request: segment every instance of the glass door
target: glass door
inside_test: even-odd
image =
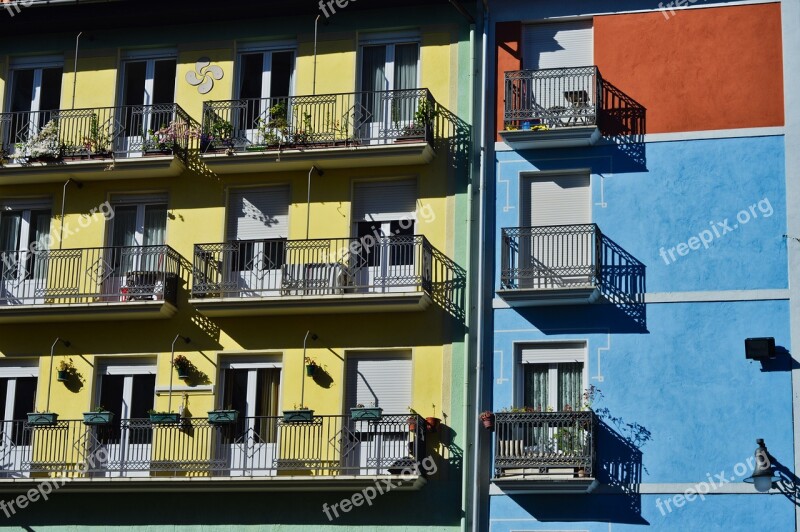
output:
[[[11,71],[11,89],[9,111],[13,114],[9,123],[3,125],[5,129],[2,136],[5,140],[7,145],[3,147],[10,155],[22,157],[30,155],[22,145],[36,136],[60,109],[61,87],[63,69],[60,65],[51,67],[19,68]],[[57,140],[53,146],[41,146],[58,150]]]
[[[171,153],[176,138],[168,130],[159,134],[160,129],[167,130],[174,120],[173,104],[175,100],[176,59],[147,59],[127,61],[123,65],[121,102],[124,107],[122,113],[123,131],[117,141],[117,151],[132,157],[140,156],[147,151],[157,153],[163,151]]]
[[[291,105],[290,98],[294,66],[294,51],[268,51],[264,52],[243,53],[240,57],[240,72],[239,97],[242,106],[238,114],[234,116],[235,122],[234,127],[244,137],[247,145],[260,146],[270,146],[288,142],[289,125],[291,121]]]
[[[112,300],[119,297],[123,301],[155,299],[163,296],[164,270],[165,253],[162,247],[165,242],[165,237],[167,214],[167,204],[156,199],[152,202],[130,203],[119,203],[114,206],[115,217],[110,221],[110,244],[108,262],[113,268],[113,274],[105,281],[104,292]]]
[[[0,434],[0,478],[20,478],[29,476],[28,466],[32,460],[31,451],[31,431],[25,428],[27,413],[35,411],[35,405],[38,377],[37,368],[0,368],[0,413],[3,417],[2,430]]]
[[[99,376],[99,389],[96,405],[114,413],[114,422],[109,425],[101,425],[92,429],[95,433],[95,445],[94,450],[98,459],[105,458],[104,462],[96,461],[96,467],[105,471],[102,476],[137,477],[150,475],[152,431],[147,412],[153,409],[155,390],[155,367],[147,365],[120,365],[103,367]]]
[[[409,89],[416,89],[418,84],[417,78],[419,57],[419,45],[414,43],[363,46],[361,50],[361,107],[363,116],[356,117],[355,124],[361,124],[360,134],[363,140],[373,143],[386,143],[402,135],[404,130],[413,128],[413,120],[419,104],[418,99],[413,93],[394,92]]]
[[[414,222],[410,220],[392,220],[379,222],[363,221],[356,224],[356,238],[362,243],[361,252],[356,259],[359,266],[355,274],[357,286],[368,292],[382,292],[407,291],[409,287],[417,284],[417,271],[414,240]]]
[[[224,365],[222,377],[223,387],[221,408],[237,410],[239,414],[237,424],[220,426],[218,458],[225,464],[224,469],[232,476],[275,476],[275,461],[277,454],[278,430],[277,422],[280,382],[280,369],[275,363],[263,362],[231,362]]]
[[[2,262],[0,266],[0,304],[6,305],[43,303],[47,285],[47,257],[46,250],[47,236],[49,235],[51,214],[49,210],[23,209],[25,210],[11,210],[0,212],[0,251]]]

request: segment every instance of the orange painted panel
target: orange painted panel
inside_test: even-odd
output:
[[[784,125],[783,80],[780,3],[684,10],[667,19],[663,12],[601,16],[595,18],[595,61],[604,77],[647,109],[646,133],[675,132],[773,126]]]
[[[516,71],[522,69],[522,53],[521,42],[522,26],[520,22],[503,22],[496,25],[496,45],[497,54],[496,58],[497,72],[497,109],[496,122],[494,131],[502,130],[504,113],[504,76],[506,71]],[[497,140],[501,140],[498,133]]]

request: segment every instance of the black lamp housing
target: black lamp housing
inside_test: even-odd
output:
[[[776,355],[775,350],[775,341],[774,337],[764,337],[760,338],[749,338],[745,339],[745,351],[747,359],[756,360],[761,360],[774,359]]]

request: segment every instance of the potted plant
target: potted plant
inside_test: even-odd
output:
[[[206,129],[200,136],[200,147],[201,153],[205,153],[215,150],[218,143],[225,144],[230,144],[232,140],[232,136],[233,128],[231,123],[214,114],[209,123]]]
[[[430,130],[433,126],[435,118],[439,116],[440,112],[433,101],[423,97],[419,101],[417,110],[414,114],[413,121],[402,129],[399,137],[395,142],[413,142],[426,141]]]
[[[407,418],[407,422],[408,426],[410,432],[416,432],[417,427],[417,423],[420,417],[419,415],[413,408],[409,406],[408,409],[411,415]]]
[[[350,409],[352,420],[380,420],[382,417],[382,408],[377,407],[376,408],[374,402],[371,407],[366,407],[362,404],[358,404],[354,407]]]
[[[85,425],[105,425],[110,424],[113,420],[115,415],[112,411],[107,411],[103,406],[99,406],[92,411],[83,414],[84,419],[83,421]]]
[[[480,418],[483,424],[484,428],[491,430],[493,430],[494,426],[495,417],[492,411],[485,411],[480,414]]]
[[[190,377],[194,367],[187,357],[183,355],[179,355],[174,358],[172,364],[177,371],[179,379],[186,379]]]
[[[163,412],[159,412],[154,410],[149,410],[148,413],[151,424],[177,424],[180,420],[180,413]]]
[[[248,151],[263,151],[268,148],[276,147],[280,148],[280,145],[285,143],[285,141],[289,135],[288,112],[285,103],[279,102],[269,108],[268,112],[269,118],[267,119],[260,118],[257,123],[258,137],[259,141],[245,149]]]
[[[57,378],[58,382],[65,382],[69,381],[70,377],[77,373],[76,369],[71,358],[60,362],[57,368]]]
[[[238,411],[230,408],[223,410],[208,411],[208,423],[214,425],[235,424],[238,418]]]
[[[36,136],[29,138],[27,142],[15,144],[16,151],[15,158],[24,158],[30,161],[36,161],[49,162],[61,160],[64,151],[59,143],[59,126],[57,120],[49,120]]]
[[[29,425],[38,426],[54,425],[57,422],[58,414],[50,412],[40,412],[35,412],[27,414],[27,421]]]
[[[303,422],[309,422],[313,421],[314,411],[302,405],[298,409],[297,405],[293,405],[295,409],[291,410],[284,410],[283,413],[284,422],[290,423]]]
[[[434,403],[433,408],[434,412],[434,416],[425,418],[426,424],[426,429],[428,433],[434,432],[437,430],[442,420],[436,417],[435,418],[435,413],[436,407]]]
[[[89,135],[83,138],[83,148],[88,154],[91,159],[102,158],[106,158],[111,156],[110,143],[110,135],[107,127],[100,127],[98,116],[95,112],[90,119],[89,131]]]
[[[313,377],[316,373],[318,366],[313,359],[309,357],[305,357],[306,371],[306,375],[309,377]]]

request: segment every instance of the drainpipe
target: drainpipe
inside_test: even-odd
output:
[[[170,375],[169,393],[168,406],[168,412],[171,412],[171,406],[173,386],[174,373],[173,368],[175,348],[175,345],[178,339],[183,339],[187,344],[191,341],[189,337],[185,337],[177,333],[172,343],[171,350]]]
[[[64,221],[65,207],[66,191],[67,187],[70,183],[74,183],[80,190],[84,183],[77,181],[72,178],[68,178],[68,180],[64,183],[63,187],[61,207],[60,231],[59,238],[59,249],[62,249],[63,245],[63,235]]]
[[[485,332],[486,322],[485,315],[487,303],[485,280],[487,273],[493,271],[493,268],[487,268],[486,261],[487,255],[485,237],[488,231],[486,227],[487,220],[488,198],[494,197],[487,192],[488,180],[487,176],[488,158],[487,135],[487,99],[494,92],[490,89],[481,98],[479,122],[480,132],[479,172],[480,178],[478,232],[478,278],[476,334],[477,357],[476,357],[474,411],[481,411],[486,400],[484,396],[485,372],[484,361],[485,353],[493,353],[491,349],[485,350]],[[478,424],[478,419],[476,415],[471,421],[475,426],[473,442],[473,481],[475,487],[472,494],[472,507],[471,516],[473,529],[479,529],[482,522],[482,514],[481,510],[484,488],[488,487],[484,481],[485,462],[482,460],[484,452],[482,441],[483,434]],[[481,88],[488,87],[487,67],[488,63],[488,40],[490,31],[490,16],[488,0],[477,0],[477,11],[483,11],[483,23],[481,61]]]
[[[303,408],[306,406],[304,402],[304,390],[306,377],[305,372],[305,362],[306,358],[307,342],[309,337],[314,341],[318,340],[318,336],[310,331],[307,332],[304,338],[303,347],[303,354],[301,372],[301,400],[300,407]]]
[[[51,347],[50,356],[48,385],[47,400],[45,412],[50,412],[50,402],[52,382],[52,373],[53,365],[54,351],[56,346],[59,342],[63,343],[65,347],[69,348],[71,344],[68,340],[63,340],[58,336],[53,343]]]
[[[312,95],[316,95],[316,82],[317,60],[317,53],[318,31],[318,22],[321,15],[317,15],[315,19],[314,28],[314,47],[313,72],[312,91]]]
[[[77,81],[77,72],[78,58],[79,42],[82,32],[79,32],[76,38],[75,50],[73,70],[73,80],[72,103],[72,109],[75,109],[76,85]]]

